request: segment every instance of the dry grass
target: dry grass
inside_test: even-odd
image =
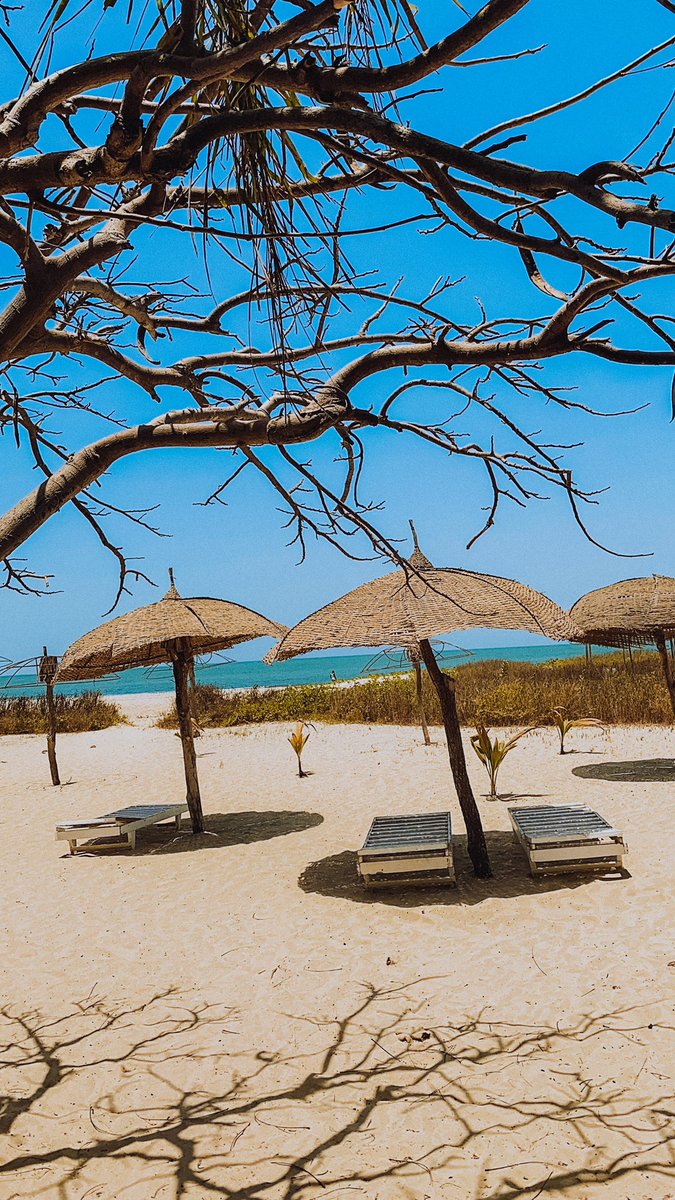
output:
[[[466,725],[506,726],[524,724],[553,724],[553,708],[562,707],[569,718],[593,717],[609,724],[669,724],[674,719],[658,658],[653,652],[644,651],[634,655],[632,667],[620,653],[600,656],[588,667],[582,657],[539,664],[491,660],[467,664],[455,669],[460,720]],[[412,675],[398,675],[368,680],[351,687],[320,685],[263,690],[253,689],[232,696],[214,686],[198,686],[195,701],[196,717],[202,726],[230,726],[269,721],[320,721],[348,723],[415,725],[419,720]],[[428,721],[441,724],[440,710],[434,689],[425,675],[424,692]],[[160,727],[174,727],[176,723],[175,706],[159,720]]]
[[[102,729],[124,722],[123,714],[115,704],[104,698],[100,692],[89,691],[77,696],[55,696],[58,733],[92,731]],[[19,696],[0,697],[0,735],[19,734],[44,734],[47,730],[46,698],[42,697],[34,698]]]

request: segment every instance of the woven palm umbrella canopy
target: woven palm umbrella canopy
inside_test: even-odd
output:
[[[294,626],[267,657],[272,662],[310,651],[329,648],[392,645],[403,646],[413,660],[422,658],[440,699],[454,782],[467,829],[469,852],[477,874],[490,875],[489,861],[480,818],[468,777],[456,707],[454,679],[440,669],[429,639],[474,628],[521,629],[561,640],[578,633],[569,615],[544,595],[514,580],[464,570],[435,568],[420,550],[414,528],[415,550],[410,560],[410,570],[400,569],[351,591]]]
[[[675,578],[656,575],[625,580],[590,592],[577,601],[570,611],[570,616],[581,632],[581,640],[589,644],[620,647],[656,644],[661,659],[674,713],[675,709],[675,684],[666,642],[675,636]]]
[[[172,663],[176,692],[176,702],[183,753],[187,790],[187,799],[194,832],[202,832],[204,828],[193,734],[188,678],[195,656],[230,647],[241,642],[264,636],[278,637],[287,628],[237,603],[208,597],[184,598],[178,593],[170,570],[170,588],[162,600],[107,622],[79,639],[64,654],[58,670],[57,681],[91,679],[124,669],[167,662]]]

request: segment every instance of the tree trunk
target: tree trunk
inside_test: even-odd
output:
[[[431,743],[424,706],[422,686],[422,677],[421,666],[419,662],[415,662],[414,666],[416,693],[421,722],[421,726],[425,745],[429,746]]]
[[[671,663],[664,635],[660,633],[656,639],[656,644],[660,657],[674,715],[675,715],[675,682],[673,675]]]
[[[194,743],[188,681],[191,655],[189,649],[185,651],[179,648],[178,642],[172,656],[172,661],[176,695],[176,704],[183,755],[186,784],[186,798],[192,823],[193,834],[204,832],[204,823],[197,770],[196,755]]]
[[[476,876],[489,879],[492,874],[486,842],[479,812],[469,780],[457,711],[454,681],[451,676],[441,670],[428,640],[420,641],[420,648],[425,665],[438,694],[442,712],[453,779],[467,832],[468,850]]]

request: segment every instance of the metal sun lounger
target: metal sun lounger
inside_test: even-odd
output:
[[[550,873],[623,870],[623,856],[629,851],[623,835],[595,811],[582,804],[509,808],[509,814],[513,828],[527,855],[532,876]]]
[[[181,815],[189,810],[187,804],[176,804],[172,805],[145,805],[131,806],[94,819],[57,823],[56,828],[56,840],[68,840],[71,854],[77,854],[77,841],[93,841],[88,850],[106,849],[117,847],[135,849],[136,835],[139,830],[173,817],[176,830],[180,830]],[[115,838],[101,843],[101,838]]]
[[[449,812],[405,816],[383,816],[374,818],[363,847],[356,853],[359,875],[365,886],[438,883],[454,886],[456,882],[453,859],[451,817]]]

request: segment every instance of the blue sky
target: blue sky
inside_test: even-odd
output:
[[[540,401],[509,402],[509,412],[529,429],[545,429],[547,441],[584,443],[567,456],[583,486],[608,489],[585,514],[594,537],[621,552],[650,554],[636,559],[611,557],[584,539],[561,496],[520,508],[504,505],[495,527],[469,552],[464,547],[479,525],[489,496],[479,468],[394,434],[368,434],[365,494],[386,504],[377,521],[388,536],[406,538],[408,517],[414,517],[425,552],[439,565],[467,567],[522,579],[566,605],[591,588],[627,576],[656,572],[673,574],[672,495],[673,425],[669,423],[671,371],[622,368],[579,355],[546,365],[547,382],[576,387],[579,400],[604,409],[648,406],[634,416],[603,419],[543,407]],[[173,451],[133,457],[117,465],[105,481],[106,494],[116,503],[159,504],[157,522],[170,537],[159,539],[131,527],[111,527],[160,588],[140,584],[118,612],[158,599],[171,564],[183,594],[210,594],[235,599],[288,624],[385,569],[381,562],[351,562],[327,545],[309,541],[307,562],[297,567],[297,549],[289,549],[277,498],[264,481],[245,472],[229,494],[228,508],[197,506],[227,473],[225,454]],[[545,52],[516,62],[466,70],[451,67],[433,80],[444,93],[420,98],[403,111],[416,127],[459,141],[496,122],[562,98],[675,33],[675,21],[653,0],[607,5],[600,0],[554,5],[537,0],[480,50],[496,55],[548,42]],[[54,573],[53,596],[31,598],[0,591],[0,656],[19,658],[35,653],[44,641],[56,652],[99,621],[114,597],[115,567],[74,512],[64,511],[33,537],[23,550],[33,568]],[[433,238],[419,234],[413,226],[354,240],[353,256],[360,269],[377,269],[391,281],[403,276],[402,290],[421,295],[441,273],[464,278],[453,291],[448,310],[460,319],[471,319],[479,295],[493,316],[514,312],[547,313],[556,303],[533,288],[514,250],[466,240],[452,231]],[[625,159],[675,88],[675,69],[642,73],[568,113],[534,126],[527,142],[509,152],[514,158],[542,166],[579,170],[599,159]],[[0,505],[6,509],[35,484],[27,458],[6,439],[1,444]],[[141,247],[166,272],[187,273],[202,287],[202,268],[183,241],[153,234]],[[354,201],[348,225],[353,228],[393,211],[402,216],[420,209],[414,197],[387,194]],[[128,384],[114,384],[102,395],[130,420],[147,416],[152,404]],[[419,10],[429,37],[441,36],[460,15],[451,5]],[[645,291],[645,300],[657,311],[673,313],[673,282]],[[21,49],[30,56],[37,3],[14,23]],[[96,50],[122,48],[119,17],[109,12]],[[465,644],[518,644],[524,636],[484,633],[464,637]],[[335,447],[327,442],[307,449],[315,465],[330,470]],[[551,281],[568,288],[576,277],[566,266],[541,264]],[[73,422],[70,445],[77,446],[100,432],[91,423]],[[603,237],[603,219],[575,212],[576,227]],[[365,385],[356,399],[366,401],[392,385],[390,378]],[[2,100],[17,83],[10,62],[4,65]],[[644,334],[626,323],[618,340],[640,344]],[[75,55],[82,26],[73,27],[66,58]],[[93,378],[89,369],[70,364],[71,378]],[[231,272],[222,294],[237,290],[242,281]],[[459,424],[474,436],[484,432],[478,420]],[[256,647],[241,647],[239,657],[252,657]],[[177,394],[165,393],[165,403],[174,408]]]

